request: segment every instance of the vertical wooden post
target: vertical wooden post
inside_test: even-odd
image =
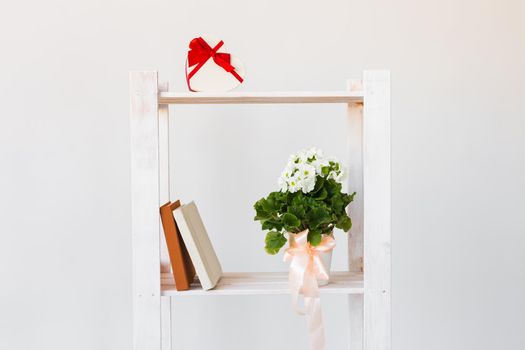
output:
[[[363,83],[364,87],[363,154],[363,181],[365,194],[364,207],[364,350],[391,350],[391,176],[390,153],[390,73],[386,71],[365,71]]]
[[[169,163],[170,159],[169,136],[169,105],[159,105],[158,119],[159,117],[159,207],[170,200],[170,167]],[[171,350],[171,298],[168,296],[161,296],[161,344],[162,350]],[[166,241],[164,236],[161,222],[159,220],[160,242],[160,252],[161,272],[165,272],[169,278],[172,278],[170,261]],[[159,92],[164,92],[168,91],[168,82],[159,83]]]
[[[170,158],[169,141],[169,105],[165,104],[161,104],[158,111],[159,125],[159,201],[159,207],[170,201],[170,167],[169,162]],[[160,254],[161,272],[169,273],[166,276],[172,277],[170,260],[166,242],[164,236],[161,222],[159,222],[161,235],[160,240]],[[160,82],[158,88],[158,92],[167,92],[169,88],[168,82]]]
[[[131,147],[132,240],[133,258],[133,327],[134,335],[133,350],[161,350],[160,284],[159,205],[159,140],[158,117],[158,83],[157,72],[130,72],[130,92],[131,98],[130,121]]]
[[[348,267],[350,272],[359,273],[363,273],[363,201],[364,195],[363,191],[362,144],[362,104],[352,103],[348,105],[347,119],[348,117],[348,152],[349,156],[348,163],[348,192],[357,192],[353,202],[349,205],[348,210],[352,220],[352,228],[349,233],[348,244]],[[350,319],[349,346],[350,350],[363,350],[363,295],[359,294],[351,294],[349,297],[349,315]],[[362,80],[349,80],[347,84],[347,90],[351,92],[356,91],[362,91]]]

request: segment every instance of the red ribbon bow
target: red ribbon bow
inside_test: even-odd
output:
[[[243,81],[242,77],[237,74],[234,67],[230,64],[231,56],[229,53],[217,52],[224,43],[222,40],[213,48],[201,37],[193,39],[190,43],[190,50],[188,53],[188,67],[196,66],[187,76],[188,83],[195,73],[207,62],[210,57],[213,58],[214,62],[221,67],[227,72],[232,74],[241,84]]]

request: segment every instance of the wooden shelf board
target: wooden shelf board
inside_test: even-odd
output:
[[[170,273],[162,273],[162,296],[169,296],[211,295],[263,295],[288,294],[288,272],[254,272],[250,273],[232,272],[230,273],[224,273],[218,284],[214,289],[206,291],[201,289],[200,283],[197,281],[193,283],[190,290],[184,291],[177,291]],[[363,274],[350,272],[332,272],[330,284],[320,287],[321,294],[363,294]]]
[[[326,91],[324,92],[240,92],[218,93],[190,92],[183,93],[169,92],[159,92],[158,104],[239,104],[294,103],[350,103],[363,102],[363,91],[344,91],[330,92]]]

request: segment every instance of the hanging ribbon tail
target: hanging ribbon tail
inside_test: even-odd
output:
[[[289,274],[289,285],[292,301],[292,306],[295,311],[302,315],[306,315],[308,329],[312,350],[325,350],[325,345],[324,328],[322,320],[322,316],[320,300],[320,294],[317,279],[323,279],[328,280],[329,277],[328,272],[319,255],[321,253],[331,251],[335,246],[335,241],[332,236],[325,235],[318,246],[313,247],[308,243],[307,238],[308,230],[290,236],[290,247],[285,251],[284,260],[290,263]],[[299,294],[303,293],[304,303],[304,310],[301,310],[298,304]]]
[[[290,262],[289,273],[289,286],[291,294],[292,303],[292,307],[294,311],[300,315],[305,315],[307,312],[299,307],[299,295],[303,286],[303,280],[305,275],[305,271],[308,265],[308,257],[303,255],[297,255],[293,248],[288,248],[285,253],[285,261]]]
[[[231,74],[241,83],[243,82],[243,78],[235,71],[235,67],[230,64],[231,60],[231,55],[227,53],[216,53],[213,57],[215,63],[223,68],[223,69]]]
[[[310,335],[311,346],[312,350],[324,350],[325,346],[324,329],[322,319],[322,314],[320,300],[320,295],[316,275],[314,270],[315,266],[312,259],[310,262],[309,271],[305,274],[303,284],[303,292],[306,314],[307,327]]]
[[[227,53],[216,53],[213,57],[215,63],[223,68],[225,71],[230,72],[234,71],[236,69],[230,63],[231,59],[231,55]]]
[[[305,298],[305,303],[308,309],[307,314],[307,326],[310,336],[311,350],[325,350],[325,342],[324,327],[323,325],[320,298]]]

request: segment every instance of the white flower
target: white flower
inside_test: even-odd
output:
[[[339,172],[334,179],[338,182],[341,183],[345,180],[346,176],[346,171],[343,171],[345,170],[341,168]]]
[[[292,175],[293,171],[293,168],[288,166],[282,171],[281,178],[285,179],[285,180],[289,179]]]
[[[311,148],[307,150],[302,150],[297,153],[290,156],[286,166],[278,180],[280,191],[284,192],[288,191],[294,193],[300,190],[304,193],[310,193],[315,187],[317,175],[329,179],[333,179],[340,183],[346,175],[340,163],[334,158],[324,158],[322,150],[315,148]],[[323,174],[323,167],[325,171]]]
[[[290,166],[299,162],[300,162],[300,158],[297,154],[294,154],[290,155],[287,166]]]
[[[333,171],[330,171],[328,175],[325,177],[328,179],[333,179],[337,181],[338,176],[337,172]]]
[[[278,182],[279,187],[281,192],[286,192],[288,188],[288,184],[284,177],[279,177]]]
[[[305,163],[307,159],[306,154],[304,150],[302,150],[296,154],[292,154],[289,158],[288,167],[292,167],[302,163]]]
[[[314,162],[312,164],[315,168],[317,174],[323,177],[322,168],[325,167],[329,166],[328,160],[321,158],[319,159],[318,159]]]
[[[300,182],[300,186],[303,192],[306,193],[312,191],[315,186],[316,174],[315,167],[309,164],[304,163],[297,166],[297,177]]]
[[[278,179],[278,184],[281,191],[285,193],[288,188],[288,182],[291,177],[293,172],[293,168],[288,165],[287,166],[283,171]]]
[[[288,191],[292,193],[294,193],[300,190],[300,183],[298,179],[294,177],[288,181]]]
[[[302,178],[308,178],[315,177],[316,171],[315,167],[309,164],[304,163],[302,164],[301,164],[297,167],[298,171],[297,171]]]
[[[303,180],[301,184],[302,189],[301,187],[303,193],[308,193],[312,191],[315,187],[316,180],[315,177],[313,178],[308,178]]]
[[[313,162],[323,158],[323,151],[317,148],[313,147],[306,151],[306,156],[307,160],[311,160],[310,163],[314,163]]]

